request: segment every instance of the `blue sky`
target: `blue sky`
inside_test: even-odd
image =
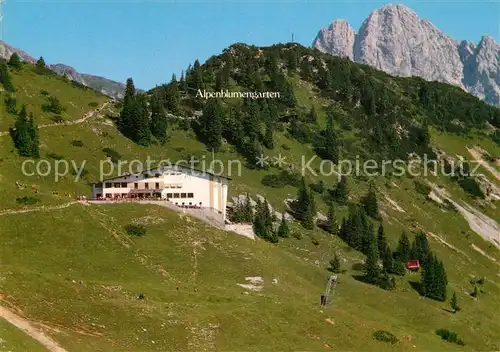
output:
[[[373,9],[383,6],[387,2],[375,1],[283,1],[164,1],[160,0],[152,1],[81,0],[77,1],[9,0],[5,6],[4,41],[24,50],[36,57],[43,56],[48,63],[64,63],[72,66],[81,72],[104,76],[122,82],[132,76],[138,88],[146,89],[170,80],[172,72],[178,73],[197,57],[203,61],[235,42],[244,42],[257,45],[266,45],[291,41],[291,34],[295,32],[295,40],[303,45],[310,46],[319,29],[328,26],[331,21],[338,18],[345,18],[356,30]],[[427,1],[399,1],[415,10],[422,18],[430,20],[439,28],[456,39],[464,39],[478,42],[483,34],[489,34],[500,41],[500,3],[493,2]]]

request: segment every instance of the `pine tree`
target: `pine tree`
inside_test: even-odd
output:
[[[206,103],[203,109],[203,114],[200,120],[201,124],[201,129],[202,137],[205,143],[208,148],[217,152],[220,148],[222,144],[222,134],[223,128],[222,124],[223,118],[222,113],[223,115],[222,109],[217,101],[213,99]]]
[[[327,224],[327,231],[331,234],[336,236],[339,232],[339,228],[335,215],[335,209],[333,204],[331,204],[329,208]]]
[[[334,199],[337,203],[341,205],[345,205],[347,203],[348,199],[349,190],[348,189],[347,180],[346,176],[342,175],[339,182],[336,187],[334,191],[332,193]]]
[[[35,70],[38,74],[44,74],[48,72],[47,67],[46,69],[46,64],[43,58],[44,57],[40,57],[37,61],[36,63]]]
[[[294,49],[292,48],[290,48],[287,53],[287,68],[289,73],[291,74],[295,72],[297,68],[297,55]]]
[[[180,113],[180,96],[179,83],[175,81],[170,84],[164,89],[164,105],[167,110],[173,114],[176,115]]]
[[[295,201],[293,206],[296,216],[299,220],[303,220],[307,217],[308,211],[310,207],[310,195],[307,188],[304,177],[302,177],[300,186],[298,192],[297,200]]]
[[[250,223],[253,221],[253,217],[254,213],[253,212],[253,208],[251,203],[249,194],[247,192],[243,208],[243,221],[249,223]]]
[[[10,67],[14,68],[15,69],[19,69],[22,67],[22,63],[20,58],[18,54],[17,53],[13,53],[10,58],[8,63]]]
[[[278,229],[277,235],[280,237],[285,238],[289,237],[289,230],[288,223],[285,217],[285,213],[283,212],[281,221],[280,225]]]
[[[307,121],[310,123],[316,123],[317,121],[317,114],[313,105],[312,107],[309,113],[308,112]]]
[[[381,222],[380,224],[377,233],[377,241],[379,253],[384,253],[388,247],[388,245],[387,240],[385,236],[383,224]]]
[[[28,121],[28,131],[31,141],[31,157],[35,158],[39,158],[40,157],[39,148],[39,139],[38,128],[37,125],[36,126],[33,114],[31,112]]]
[[[135,96],[133,104],[134,119],[132,121],[132,140],[138,144],[143,146],[147,146],[151,144],[151,135],[149,113],[146,96],[142,94]]]
[[[341,271],[341,266],[340,261],[336,253],[335,252],[334,258],[329,262],[330,266],[328,269],[330,271],[334,273],[340,273]]]
[[[320,133],[320,137],[315,147],[317,153],[321,158],[332,161],[334,164],[338,162],[339,156],[339,143],[332,116],[329,116],[326,129]]]
[[[392,290],[396,288],[396,283],[394,277],[390,276],[386,271],[383,271],[380,275],[378,281],[378,286],[385,290]]]
[[[163,103],[160,96],[156,93],[152,96],[151,105],[151,119],[150,126],[151,134],[162,144],[166,143],[167,136],[168,120],[163,107]]]
[[[431,298],[435,298],[438,290],[437,288],[436,269],[435,262],[436,260],[434,256],[430,256],[426,266],[422,268],[420,287],[421,287],[421,295]]]
[[[266,148],[269,149],[274,149],[274,143],[273,130],[269,123],[265,125],[267,126],[266,127],[265,134],[263,139],[263,143]]]
[[[378,284],[379,282],[381,272],[378,263],[378,258],[377,247],[374,241],[368,250],[366,259],[364,264],[365,274],[365,280],[370,283],[374,284]]]
[[[278,236],[273,230],[272,218],[270,214],[269,207],[267,200],[261,201],[257,198],[256,207],[256,211],[253,223],[253,228],[254,232],[257,236],[266,240],[272,243],[278,243]]]
[[[311,230],[313,229],[315,225],[316,209],[314,197],[310,192],[308,192],[309,198],[309,208],[308,206],[306,217],[302,223],[303,226],[307,229]]]
[[[436,299],[440,300],[441,301],[445,301],[447,296],[447,276],[444,267],[443,263],[440,261],[436,260],[435,263],[435,267],[437,282],[437,286]]]
[[[128,78],[126,84],[125,92],[123,102],[122,108],[118,125],[120,130],[126,137],[131,138],[133,133],[134,126],[134,122],[136,111],[135,98],[136,100],[136,91],[133,80],[132,78]]]
[[[416,235],[414,240],[412,244],[411,255],[411,259],[419,260],[420,266],[425,266],[428,258],[431,252],[429,243],[426,234],[423,232],[421,232]]]
[[[364,208],[367,214],[371,217],[375,219],[379,219],[380,217],[379,209],[378,204],[376,193],[375,185],[373,181],[371,181],[369,187],[368,193],[363,197],[361,201]]]
[[[15,90],[8,68],[7,64],[3,61],[0,61],[0,82],[3,86],[6,91],[11,92],[15,92]]]
[[[447,293],[446,291],[447,283],[447,279],[445,270],[442,262],[438,261],[435,255],[431,253],[429,256],[425,267],[423,267],[421,278],[421,293],[425,296],[435,300],[444,301],[446,300]]]
[[[18,151],[21,156],[28,157],[39,158],[39,144],[38,129],[35,124],[34,119],[32,114],[28,117],[26,109],[26,106],[23,106],[20,111],[17,119],[13,129],[11,129],[11,135],[13,139],[14,145]]]
[[[384,270],[389,273],[392,273],[397,274],[394,267],[394,262],[390,248],[387,245],[380,253],[383,265]]]
[[[450,304],[451,308],[453,311],[453,313],[455,313],[461,310],[461,308],[459,306],[457,297],[455,292],[454,291]]]
[[[398,245],[395,253],[395,257],[398,261],[406,264],[406,263],[410,258],[410,243],[407,235],[405,231],[403,231],[398,242]]]

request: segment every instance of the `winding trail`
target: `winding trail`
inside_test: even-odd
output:
[[[59,205],[53,206],[43,206],[34,208],[22,209],[9,209],[1,211],[0,212],[0,216],[15,214],[34,212],[41,211],[45,211],[61,209],[66,208],[74,204],[80,203],[84,203],[80,201],[73,201]]]
[[[111,103],[108,101],[104,103],[98,109],[92,110],[88,112],[81,118],[76,120],[59,123],[55,123],[38,125],[38,129],[49,128],[47,127],[68,126],[75,125],[84,123],[90,118],[94,116],[99,113],[109,105]],[[9,135],[10,131],[2,131],[1,130],[0,135],[1,136]]]
[[[4,319],[21,330],[44,346],[51,352],[68,352],[63,348],[54,340],[50,337],[46,335],[39,329],[34,326],[26,319],[16,314],[10,310],[0,305],[0,317]]]

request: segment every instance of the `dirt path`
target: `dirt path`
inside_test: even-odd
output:
[[[8,309],[0,305],[0,317],[3,318],[11,324],[15,326],[37,341],[45,347],[51,352],[67,352],[67,350],[63,349],[57,342],[45,334],[40,330],[32,325],[29,321],[22,317],[14,313]]]
[[[66,208],[74,204],[81,203],[83,203],[79,201],[72,201],[70,202],[55,206],[48,206],[50,207],[43,206],[35,208],[22,209],[16,210],[11,209],[0,211],[0,216],[13,214],[17,214],[24,213],[41,211],[54,210]]]
[[[471,148],[466,148],[473,158],[478,162],[486,169],[498,180],[500,180],[500,172],[499,172],[486,161],[484,159],[481,153],[476,150],[477,149]]]
[[[65,122],[61,123],[55,123],[38,125],[38,129],[60,126],[69,126],[79,124],[81,124],[85,122],[96,114],[99,113],[109,105],[109,102],[106,102],[97,109],[87,112],[82,118],[72,121]],[[9,135],[9,131],[2,131],[1,133],[0,131],[0,136],[2,136]]]

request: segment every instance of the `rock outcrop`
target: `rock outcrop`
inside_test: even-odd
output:
[[[347,22],[340,20],[335,21],[327,28],[321,29],[312,45],[323,52],[338,56],[346,57],[356,62],[363,63],[397,76],[418,76],[430,81],[438,81],[458,86],[494,105],[500,105],[500,46],[491,36],[484,36],[478,45],[464,41],[457,41],[442,32],[430,22],[422,19],[412,10],[402,5],[387,5],[372,12],[356,33]]]

